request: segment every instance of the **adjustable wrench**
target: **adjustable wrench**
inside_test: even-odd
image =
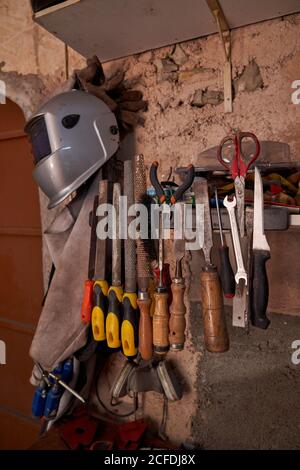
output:
[[[242,253],[237,223],[235,213],[236,199],[234,196],[231,202],[226,195],[224,201],[224,205],[227,209],[229,216],[231,229],[234,248],[236,260],[237,267],[237,271],[234,277],[237,285],[241,279],[245,279],[245,285],[247,285],[247,274],[245,270]]]

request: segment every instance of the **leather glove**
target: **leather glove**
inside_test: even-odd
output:
[[[147,107],[147,102],[143,100],[143,96],[142,92],[135,90],[129,90],[124,87],[124,79],[125,73],[119,69],[112,77],[108,78],[105,77],[102,65],[96,55],[93,57],[87,60],[87,66],[83,69],[75,71],[76,80],[75,87],[83,89],[96,96],[107,104],[110,109],[115,113],[120,129],[123,135],[132,131],[138,124],[142,124],[143,121],[139,115],[139,111],[146,111]]]

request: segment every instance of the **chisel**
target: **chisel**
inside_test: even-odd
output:
[[[108,292],[108,314],[106,320],[106,330],[107,344],[109,348],[119,348],[121,345],[121,339],[120,330],[122,318],[122,309],[123,291],[121,279],[121,240],[119,234],[119,207],[120,203],[121,187],[119,183],[114,183],[113,190],[113,205],[115,210],[115,214],[113,226],[114,227],[112,245],[112,284]]]
[[[215,189],[215,196],[217,212],[221,243],[221,247],[219,248],[220,264],[220,273],[221,283],[224,295],[226,298],[230,298],[234,297],[235,293],[235,280],[234,275],[230,261],[229,256],[229,249],[224,240],[222,227],[222,223],[220,214],[218,196],[217,189]]]
[[[229,340],[227,330],[225,317],[223,311],[223,298],[219,278],[216,267],[211,261],[211,250],[213,245],[211,221],[208,192],[207,179],[200,178],[194,182],[194,188],[196,204],[204,204],[204,239],[202,248],[205,260],[205,266],[200,275],[200,283],[202,307],[204,338],[206,349],[211,352],[226,352],[229,348]]]
[[[253,231],[253,250],[252,271],[251,282],[250,299],[251,323],[255,326],[263,329],[267,328],[270,322],[266,315],[269,291],[268,280],[266,269],[266,263],[270,257],[270,247],[267,241],[264,231],[264,209],[263,186],[262,179],[259,170],[255,168],[254,206]]]
[[[109,285],[105,278],[106,277],[107,239],[97,238],[96,248],[95,271],[95,280],[93,290],[92,326],[93,336],[96,341],[102,341],[106,340],[105,322],[107,313],[108,299],[107,300]],[[99,183],[99,193],[98,202],[99,206],[108,202],[108,190],[109,184],[107,180],[101,180]]]
[[[138,345],[138,313],[137,306],[136,283],[136,259],[135,240],[133,240],[128,232],[124,242],[125,260],[125,289],[123,297],[123,319],[121,329],[121,337],[123,352],[125,356],[130,357],[136,356]],[[131,159],[124,162],[124,194],[127,198],[127,205],[129,209],[134,202],[133,173],[133,167]],[[128,216],[128,227],[133,219],[133,217]]]
[[[96,232],[97,218],[96,213],[98,205],[98,196],[94,197],[94,201],[91,219],[91,225],[90,248],[89,257],[88,274],[88,278],[85,282],[83,299],[81,309],[81,318],[83,323],[89,324],[91,320],[92,306],[93,289],[94,281],[95,265],[96,247],[97,237]]]

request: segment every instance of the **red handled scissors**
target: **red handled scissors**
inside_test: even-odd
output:
[[[244,235],[244,210],[245,188],[245,180],[248,170],[260,154],[260,144],[257,138],[253,133],[247,132],[239,132],[239,131],[234,134],[227,136],[222,140],[218,148],[217,157],[220,163],[228,170],[229,170],[234,181],[237,204],[238,221],[239,225],[240,235],[242,238]]]

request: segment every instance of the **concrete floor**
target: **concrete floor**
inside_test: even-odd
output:
[[[221,354],[204,353],[198,372],[198,405],[193,419],[192,430],[194,440],[206,449],[300,449],[299,433],[300,429],[300,402],[299,398],[300,382],[300,365],[293,365],[291,361],[292,348],[291,343],[300,337],[300,318],[270,313],[271,324],[267,331],[251,328],[248,334],[242,329],[229,327],[232,321],[228,312],[227,321],[231,342],[230,352]],[[194,345],[198,351],[202,349],[203,340],[199,312],[199,304],[195,301],[191,306],[192,321],[199,323],[194,330],[200,332],[193,337]]]

